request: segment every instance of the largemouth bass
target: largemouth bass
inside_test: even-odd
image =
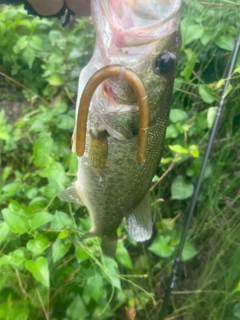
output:
[[[180,0],[91,0],[91,6],[96,35],[96,43],[93,55],[90,61],[80,74],[76,115],[76,125],[73,136],[73,146],[77,145],[77,131],[82,129],[82,125],[78,121],[79,112],[78,107],[87,83],[91,77],[112,67],[120,67],[119,77],[106,79],[98,86],[91,100],[87,121],[84,153],[78,157],[78,166],[77,181],[70,187],[58,194],[61,200],[80,204],[86,206],[90,212],[92,227],[85,236],[99,236],[102,240],[102,251],[108,255],[114,255],[116,249],[117,239],[116,231],[125,216],[128,234],[136,241],[144,241],[150,238],[152,233],[152,222],[149,189],[153,177],[159,164],[164,145],[164,141],[168,118],[177,58],[180,45],[179,24],[179,18]],[[126,70],[130,70],[139,79],[148,99],[149,113],[147,138],[145,157],[144,161],[137,161],[136,157],[137,153],[140,133],[139,124],[139,102],[135,89],[124,79]]]

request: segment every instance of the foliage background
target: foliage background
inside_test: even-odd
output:
[[[79,72],[90,58],[95,39],[91,19],[76,19],[64,30],[59,21],[34,18],[27,15],[23,8],[0,6],[0,225],[0,319],[18,320],[33,319],[157,319],[175,251],[180,239],[184,221],[202,160],[229,62],[239,28],[240,1],[194,1],[184,0],[182,7],[182,44],[163,159],[153,181],[152,204],[155,226],[153,238],[148,243],[138,244],[129,239],[123,225],[119,230],[119,241],[116,260],[102,257],[97,238],[81,242],[81,236],[89,227],[90,223],[88,214],[85,208],[60,202],[56,194],[74,181],[77,168],[75,155],[70,152],[70,143],[74,122],[76,92]],[[167,319],[217,319],[232,320],[240,318],[240,283],[239,260],[240,236],[239,192],[240,160],[239,146],[240,129],[239,92],[240,54],[230,83],[224,112],[208,166],[186,245],[184,249],[176,283],[167,312]]]

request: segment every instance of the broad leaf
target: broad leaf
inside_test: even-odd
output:
[[[218,96],[217,95],[209,86],[205,85],[199,85],[198,87],[198,91],[200,96],[205,103],[212,103],[217,100]]]
[[[191,243],[187,241],[184,245],[183,252],[182,250],[181,260],[184,261],[190,260],[192,258],[197,254],[197,251],[192,244],[193,243]]]
[[[48,288],[49,286],[49,271],[47,259],[44,257],[39,257],[38,259],[34,261],[32,260],[27,260],[25,263],[25,267],[31,272],[35,279],[36,279],[42,283],[42,284]]]
[[[69,250],[71,246],[71,241],[69,239],[66,239],[62,240],[58,240],[53,243],[52,248],[52,258],[54,263],[55,263],[61,259],[63,257],[64,257]]]
[[[117,247],[116,253],[115,255],[117,260],[123,265],[130,269],[133,269],[132,262],[129,254],[127,250],[124,245],[123,241],[119,241]]]
[[[165,236],[161,235],[157,237],[156,237],[154,241],[148,249],[155,254],[165,258],[168,257],[170,257],[174,251],[175,250],[173,246],[170,245],[170,236]]]
[[[27,249],[32,252],[34,256],[37,255],[38,255],[44,251],[49,245],[50,241],[49,240],[46,236],[39,234],[38,234],[35,239],[31,240],[28,241],[27,245]]]
[[[119,277],[119,272],[117,264],[115,260],[109,257],[103,255],[102,258],[104,264],[107,270],[106,274],[106,278],[111,282],[113,286],[119,289],[121,289],[121,285]]]
[[[193,194],[194,188],[193,184],[185,181],[183,176],[179,175],[174,180],[171,186],[172,199],[182,200],[185,199],[189,198]]]

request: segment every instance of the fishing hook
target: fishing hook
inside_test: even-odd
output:
[[[206,167],[210,154],[214,140],[221,115],[223,111],[225,98],[230,80],[236,61],[240,45],[240,33],[236,42],[234,52],[232,56],[231,62],[221,97],[216,115],[215,117],[213,127],[209,139],[205,154],[196,185],[187,216],[184,226],[183,231],[179,245],[174,259],[170,279],[169,277],[168,285],[166,290],[164,299],[161,310],[159,315],[158,320],[164,320],[165,315],[167,306],[170,298],[171,292],[175,284],[176,276],[178,267],[180,260],[181,255],[186,241],[188,231],[193,214],[196,204],[202,183]]]
[[[139,109],[139,126],[138,145],[137,160],[140,165],[146,162],[147,139],[148,137],[149,113],[149,108],[147,96],[145,89],[140,79],[133,70],[124,67],[120,65],[110,65],[102,68],[95,73],[93,75],[89,80],[86,85],[84,89],[80,100],[77,118],[76,135],[76,154],[80,157],[84,154],[85,146],[87,123],[88,112],[91,100],[94,93],[98,86],[105,80],[112,77],[118,77],[125,80],[133,89],[137,97]]]

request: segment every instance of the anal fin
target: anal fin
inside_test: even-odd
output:
[[[150,194],[148,191],[147,193],[141,201],[133,211],[126,217],[126,221],[128,232],[131,238],[139,242],[147,240],[151,237],[152,233],[152,219],[150,201]]]
[[[64,190],[58,194],[59,199],[63,201],[69,202],[82,205],[84,206],[84,204],[81,198],[80,192],[78,186],[78,182],[75,182],[73,185]]]

